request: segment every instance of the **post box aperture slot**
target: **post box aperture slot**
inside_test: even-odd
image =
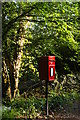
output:
[[[53,67],[51,67],[50,70],[50,75],[52,78],[53,74]]]

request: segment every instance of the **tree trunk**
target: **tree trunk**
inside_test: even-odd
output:
[[[5,59],[4,60],[7,68],[5,69],[9,69],[9,73],[8,71],[9,77],[9,81],[8,79],[9,83],[9,89],[8,87],[9,94],[7,95],[11,98],[9,99],[14,98],[19,95],[19,91],[18,87],[19,81],[19,74],[21,63],[21,58],[23,53],[23,49],[25,41],[23,33],[25,32],[24,29],[25,24],[21,23],[21,20],[19,20],[19,28],[17,32],[17,33],[19,37],[14,38],[14,39],[16,43],[14,53],[14,57],[13,55],[14,60],[12,63],[11,60],[9,58],[7,53],[6,52],[5,50],[4,57]],[[20,13],[18,14],[21,14],[21,7],[20,9]],[[27,23],[26,25],[28,25]],[[17,48],[18,47],[20,48]]]
[[[22,37],[19,41],[20,49],[17,59],[14,64],[14,72],[15,84],[14,97],[14,98],[18,95],[19,95],[18,85],[19,81],[19,74],[21,62],[21,59],[23,51],[21,50],[23,50],[24,40]]]
[[[7,97],[9,97],[11,101],[11,87],[9,75],[8,70],[6,65],[5,60],[3,60],[2,67],[3,67],[2,72],[3,72],[2,77],[2,87],[3,89],[2,94],[4,98],[7,94]]]
[[[20,66],[21,66],[21,58],[23,53],[24,42],[25,42],[25,39],[23,38],[24,27],[23,24],[21,23],[21,20],[19,20],[19,30],[18,31],[19,38],[17,37],[17,41],[19,42],[17,43],[19,45],[19,51],[17,56],[17,53],[14,53],[14,56],[16,54],[16,57],[14,62],[14,78],[15,78],[15,90],[14,90],[14,99],[16,96],[19,96],[19,89],[18,89],[18,84],[19,84],[19,71],[20,71]],[[23,12],[21,11],[21,6],[20,5],[19,16]],[[16,52],[17,52],[17,51]]]

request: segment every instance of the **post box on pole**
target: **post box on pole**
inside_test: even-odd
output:
[[[39,76],[41,80],[46,80],[46,115],[48,116],[49,115],[48,110],[48,81],[52,81],[55,80],[55,56],[42,56],[41,58],[40,56],[39,63]]]

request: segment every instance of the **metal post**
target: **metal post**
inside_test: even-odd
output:
[[[48,107],[48,78],[46,81],[46,116],[49,116]]]

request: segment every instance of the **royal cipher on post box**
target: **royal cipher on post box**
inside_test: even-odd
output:
[[[55,56],[42,56],[41,58],[40,56],[39,63],[39,76],[41,80],[47,80],[47,78],[50,82],[51,81],[55,79]]]

